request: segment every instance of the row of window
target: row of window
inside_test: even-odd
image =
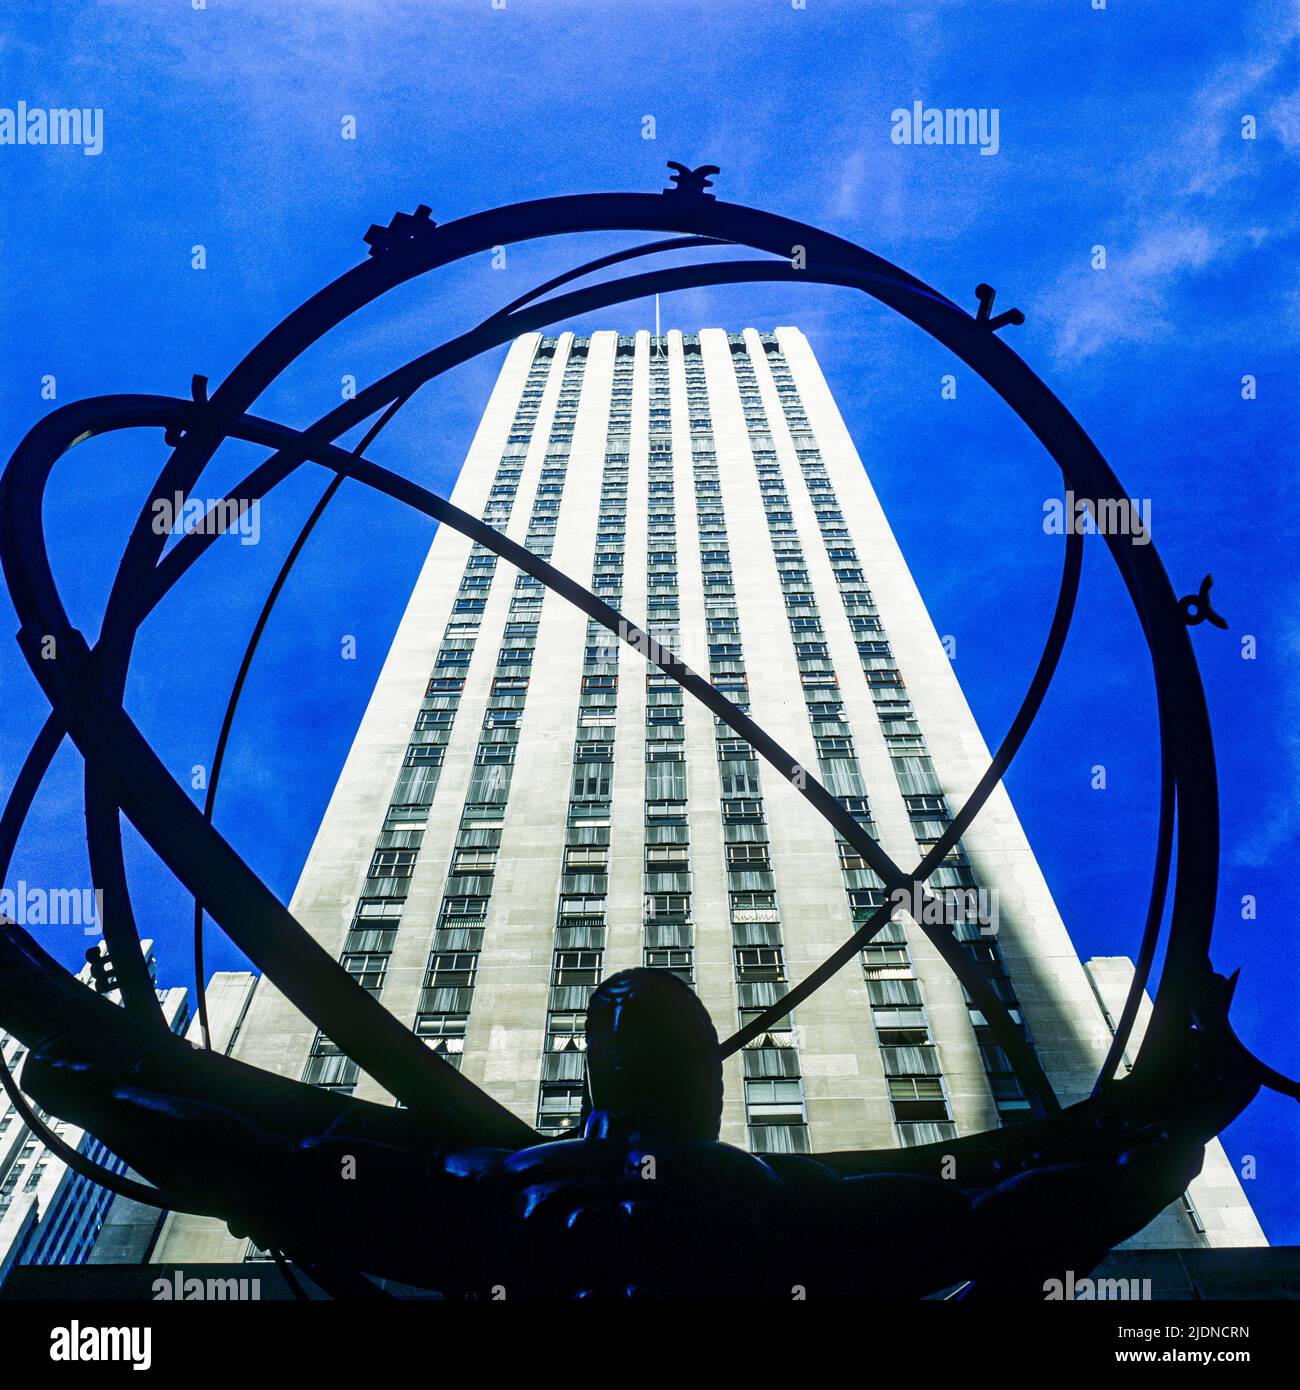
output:
[[[872,837],[876,833],[849,723],[806,565],[753,363],[743,342],[732,347],[732,359],[778,575],[786,605],[792,645],[805,687],[806,707],[817,754],[820,779]],[[880,980],[905,980],[917,986],[918,1000],[905,1030],[895,1027],[892,1009],[883,1023],[879,1008],[872,1011],[897,1135],[904,1146],[956,1136],[945,1085],[902,925],[890,922],[861,953],[861,965],[868,987]],[[856,850],[837,836],[842,879],[855,925],[883,902],[883,883]]]
[[[455,1066],[460,1064],[473,998],[520,729],[526,702],[545,588],[539,581],[523,573],[517,574],[475,755],[414,1023],[416,1035]],[[589,340],[574,338],[562,372],[525,539],[528,550],[550,560],[568,469],[571,444],[584,381]],[[544,339],[533,364],[549,371],[557,343]]]
[[[759,767],[752,748],[719,719],[714,726],[724,838],[734,976],[740,1026],[749,1024],[789,990]],[[741,708],[748,711],[748,684],[732,566],[704,368],[697,337],[684,340],[684,381],[691,428],[692,470],[699,529],[699,549],[705,593],[705,616],[711,682]],[[810,1148],[800,1066],[790,1015],[757,1037],[743,1050],[744,1100],[750,1147],[756,1153],[807,1153]]]
[[[851,630],[920,854],[924,855],[946,831],[951,815],[902,678],[789,367],[775,339],[765,342],[765,356]],[[958,841],[929,878],[928,886],[946,899],[959,941],[991,978],[991,982],[1028,1041],[1028,1035],[1000,946],[980,932],[980,924],[967,905],[981,900],[973,890],[978,887],[964,848]],[[995,1044],[983,1016],[971,1007],[970,1016],[995,1105],[1005,1123],[1026,1115],[1029,1104],[1003,1050]],[[876,968],[890,973],[901,967],[888,954],[892,945],[882,933],[868,950],[877,952]],[[900,1036],[898,1027],[881,1029],[877,1019],[880,1040]],[[911,1037],[912,1014],[902,1034]],[[891,973],[876,978],[902,979]],[[888,930],[902,929],[892,922]]]
[[[540,1133],[558,1137],[577,1127],[581,1116],[585,1074],[585,1013],[590,994],[601,978],[604,960],[614,743],[618,682],[619,641],[599,623],[588,623],[573,753],[573,768],[547,1007],[546,1039],[539,1088],[536,1125]],[[602,473],[592,585],[605,601],[619,608],[622,596],[634,353],[633,340],[620,340],[616,353]]]
[[[665,900],[680,911],[645,914],[643,925],[643,962],[648,967],[669,970],[693,988],[695,983],[695,952],[690,864],[689,820],[686,814],[686,765],[683,754],[684,712],[682,689],[652,664],[646,669],[645,748],[644,892],[646,904]],[[677,532],[669,362],[663,340],[652,338],[649,377],[647,568],[647,623],[650,636],[672,651],[680,646]]]
[[[485,913],[495,860],[542,595],[540,585],[521,591],[517,582],[466,799],[414,1031],[455,1065],[459,1063],[481,936],[481,919],[465,915],[480,902]],[[377,997],[381,993],[468,670],[497,565],[496,553],[477,543],[471,548],[443,637],[341,957],[341,965],[358,984]],[[557,344],[551,339],[541,344],[530,368],[481,517],[484,522],[502,530],[509,522]],[[529,529],[529,547],[548,553],[572,435],[572,419],[586,350],[571,353],[561,385]],[[327,1038],[317,1033],[303,1079],[330,1089],[351,1092],[357,1080],[357,1066]],[[470,970],[452,968],[447,961],[473,939],[472,921],[480,922]]]

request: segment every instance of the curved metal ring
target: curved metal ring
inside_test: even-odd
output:
[[[245,408],[304,348],[376,296],[418,274],[496,244],[571,231],[611,230],[620,227],[688,232],[694,238],[727,241],[782,255],[802,245],[808,270],[795,273],[769,263],[746,263],[744,279],[800,279],[852,285],[862,289],[931,333],[995,388],[1046,446],[1075,490],[1098,500],[1121,496],[1116,479],[1076,422],[1021,360],[979,320],[902,271],[841,239],[768,213],[681,195],[614,194],[543,200],[481,214],[430,231],[422,245],[376,257],[348,273],[293,314],[246,357],[211,399],[180,407],[170,426],[176,447],[154,490],[154,496],[189,491],[235,420],[251,425]],[[1204,700],[1186,632],[1176,616],[1172,590],[1152,547],[1135,548],[1122,537],[1106,537],[1137,607],[1152,656],[1162,714],[1169,713],[1169,779],[1179,803],[1179,849],[1173,932],[1156,1001],[1157,1015],[1184,1014],[1190,1001],[1188,978],[1207,958],[1217,860],[1217,797]],[[160,563],[162,539],[151,538],[147,504],[131,536],[94,656],[62,618],[78,671],[73,687],[88,679],[124,721],[119,695],[136,630],[163,591],[203,550],[205,537],[187,537]],[[62,612],[48,572],[34,579],[22,556],[24,545],[11,526],[15,502],[31,504],[30,477],[19,483],[24,469],[47,472],[70,438],[40,464],[26,448],[42,430],[38,425],[15,456],[0,488],[0,548],[14,594],[33,601],[19,613]],[[444,347],[407,365],[336,410],[292,442],[278,444],[281,463],[315,455],[319,447],[436,372],[426,370]],[[0,854],[6,863],[23,814],[61,737],[59,713],[78,692],[54,680],[56,712],[33,747],[0,824]],[[111,920],[118,941],[109,940],[130,1007],[148,1008],[138,976],[144,974],[138,950],[117,955],[134,937],[123,875],[115,872],[118,849],[92,844],[93,861],[107,867],[115,910],[105,912],[106,937]],[[736,283],[712,267],[669,271],[619,282],[625,299],[693,283]],[[88,777],[88,819],[107,825],[123,789],[98,780],[99,771]],[[282,910],[270,930],[270,956],[283,952],[286,933],[307,934]],[[325,983],[312,961],[313,985],[337,1007],[347,991]],[[756,748],[779,766],[782,751],[754,726]],[[362,1045],[357,1061],[383,1082],[374,1065],[381,1051]],[[545,312],[579,311],[577,294],[541,306]],[[497,319],[513,337],[526,315],[504,311]],[[284,988],[278,973],[285,959],[266,971]],[[48,425],[74,407],[66,407],[41,423]],[[112,757],[103,748],[86,765]],[[900,882],[911,878],[884,860]],[[332,461],[339,477],[354,471]],[[234,853],[220,842],[219,858]],[[28,522],[32,507],[19,505]],[[354,1013],[355,998],[343,1010]]]

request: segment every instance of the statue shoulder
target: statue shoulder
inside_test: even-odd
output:
[[[788,1154],[769,1154],[762,1156],[762,1160],[784,1186],[794,1191],[822,1190],[841,1187],[844,1179],[831,1168],[808,1155]]]
[[[626,1146],[612,1141],[597,1141],[581,1138],[556,1139],[522,1148],[507,1155],[498,1167],[502,1176],[522,1177],[531,1181],[541,1179],[557,1181],[620,1175],[626,1158]]]
[[[645,1178],[654,1178],[678,1187],[723,1184],[734,1193],[746,1190],[756,1193],[766,1191],[775,1195],[784,1184],[782,1176],[766,1159],[720,1141],[695,1140],[658,1143],[643,1137],[629,1149],[628,1165],[630,1170]]]
[[[785,1177],[762,1158],[720,1141],[661,1139],[641,1134],[629,1137],[556,1140],[507,1153],[491,1166],[498,1175],[529,1181],[616,1181],[635,1178],[663,1180],[670,1184],[684,1184],[706,1179],[741,1186],[778,1188]]]
[[[512,1155],[514,1151],[504,1148],[483,1146],[462,1148],[438,1152],[435,1156],[433,1166],[434,1172],[447,1177],[469,1179],[479,1178],[499,1169]]]

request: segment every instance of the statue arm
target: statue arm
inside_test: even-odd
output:
[[[78,1090],[97,1134],[136,1169],[203,1211],[227,1221],[232,1233],[310,1264],[335,1264],[447,1292],[479,1287],[488,1277],[476,1264],[477,1255],[496,1244],[489,1236],[498,1214],[480,1177],[491,1172],[506,1154],[495,1150],[444,1152],[422,1150],[363,1114],[342,1113],[328,1131],[299,1135],[286,1125],[270,1132],[216,1102],[110,1083],[85,1074],[71,1085],[60,1083],[62,1096]]]
[[[1136,1234],[1179,1198],[1202,1167],[1204,1148],[1157,1125],[1127,1136],[1126,1147],[1109,1162],[1087,1161],[1030,1168],[998,1184],[971,1194],[971,1294],[978,1296],[1044,1298],[1047,1279],[1064,1280],[1067,1272],[1085,1276],[1107,1253]]]
[[[20,928],[0,925],[0,1023],[29,1046],[20,1083],[45,1110],[85,1129],[189,1210],[225,1219],[236,1233],[293,1253],[343,1261],[372,1273],[426,1282],[440,1269],[439,1251],[448,1251],[447,1270],[466,1270],[468,1242],[462,1234],[492,1217],[479,1178],[509,1151],[445,1146],[435,1121],[407,1110],[361,1101],[288,1080],[201,1049],[136,1019],[65,974]]]
[[[957,1159],[948,1179],[917,1172],[883,1170],[839,1176],[818,1157],[766,1159],[795,1195],[799,1224],[791,1234],[795,1268],[808,1269],[809,1296],[815,1296],[814,1281],[820,1281],[823,1293],[864,1297],[918,1297],[971,1281],[979,1296],[1043,1298],[1046,1279],[1087,1274],[1113,1247],[1135,1234],[1179,1196],[1199,1170],[1203,1149],[1159,1127],[1124,1133],[1123,1146],[1108,1159],[1031,1164],[1003,1179],[966,1186]],[[881,1156],[906,1163],[907,1150]]]
[[[842,1177],[821,1161],[821,1156],[764,1155],[763,1162],[776,1173],[790,1198],[791,1221],[783,1237],[791,1279],[805,1287],[807,1297],[917,1298],[967,1279],[970,1252],[974,1240],[971,1196],[954,1182],[894,1169]],[[888,1151],[897,1159],[906,1151]]]

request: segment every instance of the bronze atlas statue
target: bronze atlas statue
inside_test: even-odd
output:
[[[719,1142],[723,1060],[790,1013],[888,922],[890,898],[828,960],[725,1042],[690,989],[667,972],[635,969],[604,980],[588,1007],[586,1100],[579,1138],[544,1139],[425,1046],[338,966],[248,867],[212,823],[219,772],[245,678],[271,610],[313,528],[346,480],[375,489],[461,532],[540,581],[649,658],[786,777],[894,892],[919,894],[999,782],[1032,723],[1057,665],[1079,590],[1083,534],[1067,534],[1059,596],[1041,658],[1020,708],[975,792],[915,869],[900,868],[822,784],[721,692],[593,593],[487,524],[365,457],[367,447],[418,389],[456,365],[547,324],[662,291],[740,283],[822,283],[860,291],[925,330],[989,383],[1043,444],[1073,494],[1101,507],[1125,493],[1079,424],[997,333],[1024,320],[1018,309],[992,316],[993,289],[979,285],[975,315],[879,257],[813,226],[723,201],[707,191],[717,167],[677,165],[667,191],[546,198],[436,224],[427,206],[367,232],[368,257],[287,317],[212,391],[196,376],[190,398],[114,394],[59,407],[31,428],[0,477],[0,559],[21,626],[18,641],[52,707],[0,814],[0,878],[52,759],[66,736],[84,759],[87,841],[120,1007],[81,986],[15,924],[0,924],[0,1023],[29,1046],[21,1086],[44,1110],[84,1126],[148,1181],[117,1175],[67,1146],[31,1106],[5,1066],[0,1080],[25,1120],[72,1169],[140,1201],[220,1218],[339,1297],[384,1297],[376,1278],[459,1296],[498,1297],[1018,1297],[1041,1298],[1045,1279],[1086,1271],[1175,1199],[1199,1169],[1204,1148],[1266,1085],[1298,1098],[1300,1089],[1247,1052],[1227,1022],[1233,985],[1208,960],[1219,860],[1214,746],[1188,628],[1215,615],[1207,590],[1179,600],[1147,535],[1104,537],[1134,602],[1151,655],[1160,725],[1162,790],[1153,882],[1132,988],[1092,1096],[1065,1109],[989,977],[937,914],[919,921],[1010,1059],[1033,1113],[1023,1124],[912,1149],[755,1156]],[[248,441],[268,454],[230,497],[261,499],[306,463],[333,475],[268,595],[229,700],[203,808],[168,773],[122,706],[139,626],[222,530],[202,519],[169,550],[151,523],[155,498],[189,497],[225,439]],[[166,1030],[139,943],[122,854],[123,815],[194,897],[196,978],[205,1037],[202,935],[209,916],[301,1012],[399,1102],[387,1107],[286,1080],[177,1039]],[[316,340],[394,287],[474,254],[526,239],[615,230],[660,233],[663,238],[589,261],[369,385],[302,431],[251,413],[261,394]],[[93,645],[71,623],[52,574],[40,518],[45,487],[59,458],[85,438],[123,430],[161,431],[171,451],[132,530]],[[563,287],[632,259],[700,247],[760,252]],[[1116,1075],[1154,963],[1174,871],[1170,926],[1151,1020],[1131,1071]],[[334,441],[374,417],[352,451]]]

